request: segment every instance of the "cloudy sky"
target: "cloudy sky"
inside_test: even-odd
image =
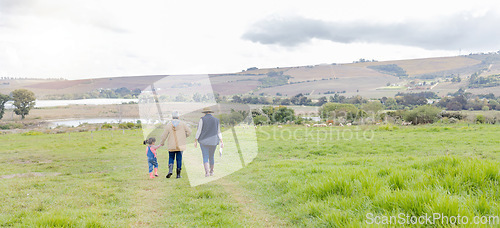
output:
[[[237,72],[250,67],[278,67],[333,63],[348,63],[360,58],[382,60],[421,58],[441,56],[452,56],[474,52],[500,51],[500,3],[496,1],[477,0],[473,1],[441,1],[431,0],[409,1],[388,0],[372,1],[267,1],[256,0],[250,1],[141,1],[111,0],[102,1],[80,0],[55,0],[47,1],[25,0],[0,0],[0,76],[25,77],[62,77],[70,79],[136,75],[209,73]]]

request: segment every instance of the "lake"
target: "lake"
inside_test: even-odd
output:
[[[76,127],[84,123],[94,124],[99,123],[123,123],[130,122],[137,123],[138,118],[124,118],[120,119],[112,118],[92,118],[88,119],[75,119],[59,120],[47,121],[49,122],[49,126],[53,128],[54,127],[61,126]]]
[[[138,102],[138,99],[82,99],[78,100],[36,100],[35,108],[50,107],[62,106],[75,105],[100,105],[119,104],[133,102]],[[11,109],[13,108],[12,101],[10,101],[6,103],[5,108],[7,109]]]

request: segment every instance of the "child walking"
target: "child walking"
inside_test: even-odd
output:
[[[156,151],[161,145],[156,146],[155,144],[156,140],[154,137],[148,139],[143,142],[144,145],[148,145],[147,148],[147,153],[149,170],[149,174],[151,179],[158,177],[158,168],[157,155]],[[153,171],[154,169],[154,173],[153,175]]]

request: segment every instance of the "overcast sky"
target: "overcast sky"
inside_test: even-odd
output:
[[[0,0],[0,76],[25,77],[63,77],[68,79],[159,74],[224,73],[237,72],[250,67],[278,67],[308,65],[326,63],[348,63],[360,58],[381,60],[408,59],[458,55],[473,52],[487,52],[500,50],[500,4],[495,1],[441,1],[431,0],[409,1],[392,0],[380,1],[258,1],[136,1],[114,0],[101,1],[57,0],[44,1],[24,0]]]

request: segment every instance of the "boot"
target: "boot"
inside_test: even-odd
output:
[[[158,168],[154,168],[154,176],[157,177],[158,177]]]
[[[153,172],[151,172],[150,174],[149,172],[150,178],[151,179],[155,178],[153,174]]]
[[[208,177],[209,175],[209,164],[208,163],[204,163],[205,175],[205,177]]]
[[[168,167],[169,165],[169,171],[167,175],[166,174],[166,178],[170,178],[172,174],[173,170],[173,164],[169,164]]]
[[[176,175],[177,180],[179,178],[181,178],[180,172],[181,174],[181,168],[177,168],[176,172],[177,170],[177,177]]]
[[[210,165],[210,171],[209,175],[212,176],[213,176],[214,172],[214,165]]]

